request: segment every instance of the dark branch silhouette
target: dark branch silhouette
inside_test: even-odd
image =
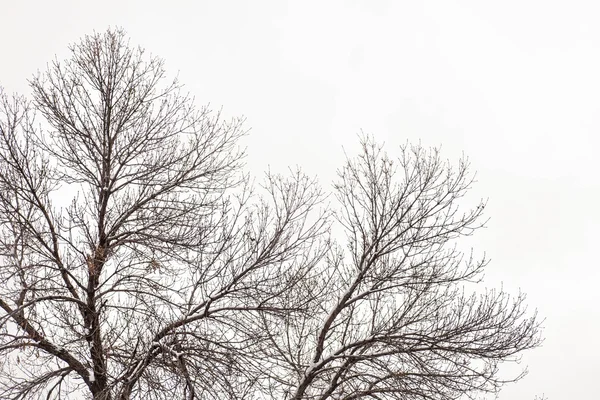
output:
[[[482,227],[485,202],[466,209],[463,199],[474,181],[466,159],[455,166],[441,160],[437,150],[405,145],[395,160],[369,137],[361,137],[361,155],[346,160],[330,196],[298,170],[283,176],[269,173],[258,186],[243,172],[243,154],[238,141],[245,133],[242,119],[225,120],[207,108],[196,109],[177,81],[168,81],[161,60],[129,45],[122,30],[90,35],[71,47],[70,60],[50,63],[48,70],[32,79],[33,100],[0,94],[0,360],[0,397],[4,399],[61,399],[73,393],[98,400],[155,399],[420,399],[456,399],[499,390],[504,383],[521,378],[500,379],[499,365],[540,344],[538,319],[526,312],[523,295],[511,297],[503,291],[475,289],[487,262],[462,253],[456,241]]]

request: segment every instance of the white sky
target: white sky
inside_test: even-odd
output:
[[[485,250],[492,259],[485,284],[529,293],[528,303],[546,317],[545,345],[524,357],[531,373],[521,382],[505,389],[499,399],[533,400],[534,395],[545,393],[551,400],[596,398],[596,378],[600,373],[597,331],[600,327],[597,256],[600,195],[599,163],[596,155],[600,142],[600,1],[509,0],[499,1],[226,1],[32,1],[0,0],[0,83],[9,91],[27,93],[26,80],[55,56],[65,57],[67,45],[93,30],[104,31],[109,25],[125,27],[133,42],[166,59],[168,71],[179,76],[201,105],[209,102],[218,109],[222,104],[226,115],[245,115],[252,130],[249,140],[249,165],[256,174],[270,166],[277,171],[296,164],[328,185],[343,158],[342,145],[352,153],[361,129],[387,144],[390,150],[407,140],[442,146],[444,156],[454,157],[465,151],[478,173],[479,183],[473,190],[478,197],[489,197],[490,226],[472,241],[477,251]]]

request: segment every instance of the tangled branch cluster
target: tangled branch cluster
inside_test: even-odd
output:
[[[506,381],[498,376],[498,365],[539,344],[539,321],[526,313],[523,296],[512,297],[501,291],[469,292],[464,284],[479,281],[486,261],[463,255],[455,242],[482,227],[485,202],[463,212],[461,200],[473,182],[466,159],[453,166],[441,159],[437,151],[415,146],[404,146],[395,160],[370,138],[362,138],[360,156],[346,159],[330,197],[315,182],[298,171],[285,176],[270,174],[256,187],[242,171],[244,154],[237,145],[244,132],[242,119],[226,121],[206,108],[197,110],[176,81],[168,82],[161,60],[129,45],[122,30],[88,36],[71,48],[71,59],[53,64],[31,81],[33,100],[0,94],[0,356],[0,395],[2,399],[61,399],[74,394],[97,400],[156,399],[420,399],[453,399],[498,390]],[[333,237],[332,230],[344,231],[345,237]]]

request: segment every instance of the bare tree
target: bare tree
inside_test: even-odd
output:
[[[340,207],[334,217],[346,233],[346,247],[331,248],[323,278],[313,289],[318,292],[312,314],[303,318],[287,317],[279,332],[273,329],[274,321],[265,319],[265,330],[273,332],[267,356],[277,361],[272,378],[281,394],[276,397],[296,399],[441,399],[472,398],[482,392],[496,392],[505,383],[519,379],[524,375],[502,380],[497,373],[500,362],[518,359],[518,353],[540,344],[539,325],[534,316],[526,317],[523,294],[512,299],[502,291],[473,291],[470,284],[480,282],[487,261],[466,257],[457,247],[456,239],[470,235],[485,224],[482,219],[485,203],[480,201],[473,209],[461,212],[459,205],[473,182],[467,160],[461,160],[457,169],[442,161],[436,149],[426,150],[419,146],[403,146],[400,158],[393,160],[371,139],[363,138],[361,155],[346,162],[335,185],[335,196]]]
[[[534,315],[526,316],[522,295],[512,299],[502,291],[472,293],[471,282],[478,282],[487,261],[464,258],[455,241],[483,226],[484,202],[464,213],[457,207],[473,181],[465,160],[456,169],[441,161],[437,151],[405,146],[398,160],[392,160],[370,138],[362,138],[362,154],[342,167],[330,204],[316,182],[297,171],[286,177],[267,173],[263,185],[255,186],[242,171],[244,154],[237,145],[244,132],[241,119],[226,121],[206,108],[197,110],[176,81],[167,81],[162,61],[130,46],[120,29],[88,36],[71,48],[71,59],[54,63],[31,81],[33,100],[1,94],[0,129],[0,344],[0,397],[8,399],[62,398],[75,393],[98,400],[183,398],[190,399],[453,399],[499,389],[506,380],[498,378],[498,365],[539,344],[539,324]],[[346,233],[345,245],[334,241],[337,231]]]

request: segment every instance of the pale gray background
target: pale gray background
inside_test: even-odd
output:
[[[177,73],[200,104],[222,105],[226,115],[246,115],[252,131],[248,140],[250,169],[256,174],[270,166],[277,171],[296,163],[328,185],[343,157],[342,144],[349,153],[355,151],[360,128],[387,143],[390,150],[407,140],[428,145],[443,145],[444,156],[454,157],[464,150],[479,173],[474,195],[489,198],[489,227],[469,243],[492,257],[485,284],[528,293],[528,302],[546,317],[545,345],[523,358],[531,373],[521,382],[505,389],[499,398],[533,400],[534,395],[545,393],[551,400],[599,398],[596,388],[600,373],[597,334],[600,323],[597,258],[600,194],[597,154],[600,141],[600,3],[596,1],[442,1],[82,1],[34,1],[0,0],[0,83],[9,91],[28,92],[25,80],[54,57],[66,57],[66,45],[95,30],[104,31],[109,25],[125,27],[133,42],[166,59],[168,72]]]

